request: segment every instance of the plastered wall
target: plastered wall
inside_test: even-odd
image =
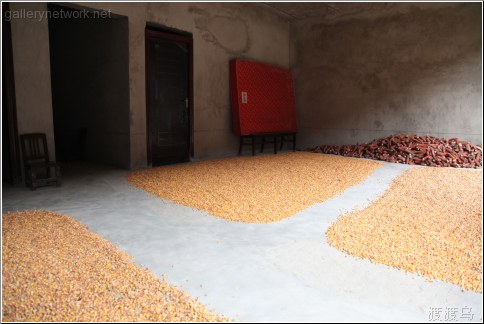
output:
[[[51,76],[50,66],[48,20],[26,19],[11,19],[12,43],[12,48],[14,68],[18,130],[18,134],[40,132],[46,133],[50,157],[51,159],[55,159],[55,147],[53,127],[52,99],[51,94],[50,80]],[[10,3],[10,10],[19,10],[23,8],[28,9],[33,11],[46,9],[46,5],[42,3]]]
[[[482,56],[481,13],[480,4],[472,3],[429,6],[424,8],[406,4],[406,11],[389,14],[349,17],[328,22],[313,18],[291,23],[251,3],[78,3],[76,7],[108,10],[128,18],[129,47],[129,166],[134,169],[146,166],[145,46],[144,31],[146,24],[165,26],[192,33],[194,41],[194,129],[195,159],[236,155],[238,142],[231,129],[228,62],[232,58],[241,57],[292,68],[295,81],[299,130],[298,147],[305,147],[320,144],[360,143],[398,132],[426,134],[442,137],[456,137],[482,144]],[[54,148],[47,21],[24,20],[12,20],[13,47],[19,132],[42,131],[47,133],[51,155]],[[25,8],[46,10],[44,3],[11,3],[11,10]]]
[[[467,3],[442,6],[429,4],[424,8],[405,3],[405,12],[396,12],[382,16],[349,17],[331,22],[324,22],[319,19],[308,19],[292,24],[292,64],[295,77],[298,118],[300,128],[299,141],[301,146],[353,144],[366,142],[379,137],[402,132],[449,138],[458,137],[476,144],[482,143],[482,61],[481,8],[479,3]]]
[[[192,33],[194,41],[194,131],[195,159],[200,159],[237,154],[238,140],[231,131],[231,114],[229,94],[229,60],[236,57],[250,58],[287,67],[289,66],[289,23],[273,14],[261,10],[247,3],[79,3],[77,8],[88,8],[109,10],[113,13],[128,16],[129,42],[129,98],[130,166],[135,169],[146,166],[146,115],[145,92],[145,55],[144,30],[147,23],[156,24],[178,29]],[[12,22],[19,131],[36,128],[48,133],[50,148],[54,145],[53,138],[52,107],[50,95],[50,76],[48,30],[47,20],[41,22],[22,20]],[[11,6],[11,10],[25,8],[45,10],[47,5],[42,3],[30,4],[16,3]],[[34,112],[42,117],[33,117]],[[41,103],[35,107],[34,103]]]

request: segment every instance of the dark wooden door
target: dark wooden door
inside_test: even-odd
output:
[[[147,28],[146,31],[147,97],[148,156],[148,163],[155,166],[189,161],[190,154],[191,116],[190,69],[191,47],[191,38],[154,31]]]

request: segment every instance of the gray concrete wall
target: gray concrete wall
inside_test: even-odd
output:
[[[72,158],[79,150],[78,143],[81,129],[85,128],[87,132],[85,158],[89,161],[105,163],[125,168],[130,168],[129,120],[128,25],[127,18],[111,19],[58,19],[49,21],[51,52],[52,82],[55,134],[58,153],[64,152],[65,158]],[[57,157],[62,159],[62,153]]]
[[[51,75],[50,66],[48,24],[47,20],[25,19],[11,19],[12,43],[12,47],[14,68],[18,130],[19,135],[25,133],[41,132],[46,134],[50,158],[51,160],[55,160],[55,147],[53,127],[52,102],[50,82]],[[34,11],[37,10],[46,10],[46,5],[42,3],[10,3],[10,11],[19,10],[23,8]]]
[[[399,132],[425,134],[447,138],[458,137],[476,144],[482,143],[482,63],[481,6],[477,3],[442,5],[427,4],[424,8],[402,3],[405,9],[389,15],[373,15],[353,17],[327,22],[316,19],[310,19],[294,23],[291,30],[292,39],[291,58],[295,78],[298,119],[300,129],[299,142],[301,147],[322,144],[348,144],[366,142],[375,138]]]
[[[112,11],[129,17],[130,44],[131,112],[131,150],[132,166],[139,167],[146,164],[146,121],[145,106],[144,31],[147,22],[191,32],[194,40],[194,135],[195,159],[200,159],[237,154],[238,140],[232,133],[231,113],[229,91],[229,60],[236,57],[250,58],[289,67],[289,23],[273,14],[264,12],[249,4],[193,3],[148,3],[141,4],[89,3],[88,7]]]
[[[129,57],[130,161],[131,168],[138,168],[146,166],[146,118],[145,92],[145,57],[144,30],[147,22],[174,28],[193,33],[194,43],[194,127],[195,159],[237,154],[238,141],[231,131],[231,113],[229,93],[228,60],[237,57],[249,58],[283,66],[289,66],[289,23],[273,14],[261,10],[256,6],[245,3],[80,3],[79,6],[107,10],[128,17],[129,39]],[[53,146],[52,115],[50,95],[50,79],[47,22],[36,23],[23,20],[12,22],[14,49],[14,59],[17,64],[26,64],[22,75],[15,71],[16,83],[21,83],[17,88],[17,97],[20,112],[19,119],[23,125],[35,125],[35,118],[31,113],[35,106],[18,99],[19,96],[28,101],[42,102],[42,119],[47,119],[44,129],[50,133],[50,141]],[[41,3],[33,5],[18,3],[11,6],[19,9],[34,6],[45,9],[46,5]],[[39,50],[45,51],[45,59],[39,62],[38,54]],[[21,86],[26,83],[39,85],[43,88]]]
[[[287,21],[248,3],[80,3],[79,6],[107,10],[128,17],[129,41],[129,109],[130,165],[132,169],[146,166],[146,130],[144,29],[147,22],[192,32],[194,40],[194,75],[195,159],[201,159],[236,154],[237,138],[232,134],[229,92],[228,61],[235,57],[249,58],[284,66],[292,65],[295,77],[300,146],[365,142],[374,138],[398,132],[426,134],[445,137],[459,137],[475,143],[482,143],[481,16],[479,4],[457,4],[422,8],[418,7],[388,15],[374,15],[323,22],[313,19],[295,23],[291,27]],[[42,131],[47,133],[51,155],[54,149],[47,20],[12,20],[13,46],[19,132]],[[12,3],[12,9],[28,8],[45,11],[46,4]]]

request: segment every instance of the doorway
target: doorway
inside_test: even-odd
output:
[[[192,84],[193,40],[192,35],[181,35],[152,29],[148,27],[145,30],[146,59],[147,142],[148,165],[157,166],[176,163],[187,162],[193,154],[193,88]]]
[[[49,36],[51,61],[51,79],[56,159],[64,164],[105,164],[126,169],[130,169],[130,107],[129,84],[129,33],[127,17],[112,14],[107,18],[75,18],[79,9],[48,3],[48,10],[52,13],[49,22]],[[61,12],[72,12],[71,18],[62,17]]]

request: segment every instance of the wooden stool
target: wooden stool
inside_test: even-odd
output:
[[[292,142],[292,150],[295,151],[296,147],[296,133],[283,133],[281,134],[280,135],[280,146],[279,150],[282,150],[284,142]],[[285,138],[288,137],[290,138]]]
[[[265,143],[270,143],[274,144],[274,154],[277,154],[277,142],[278,134],[274,133],[255,133],[248,135],[241,135],[239,145],[239,155],[243,154],[242,153],[243,145],[250,145],[252,148],[252,155],[255,156],[256,144],[259,143],[261,144],[260,152],[262,153],[264,149]],[[268,140],[267,137],[271,137],[273,139]],[[249,139],[249,142],[246,142],[245,139]]]
[[[272,143],[274,146],[274,154],[277,154],[277,142],[278,134],[270,133],[266,133],[268,134],[261,134],[260,136],[262,137],[261,146],[260,152],[262,153],[264,149],[265,143]],[[266,137],[272,137],[272,140],[266,141]]]

